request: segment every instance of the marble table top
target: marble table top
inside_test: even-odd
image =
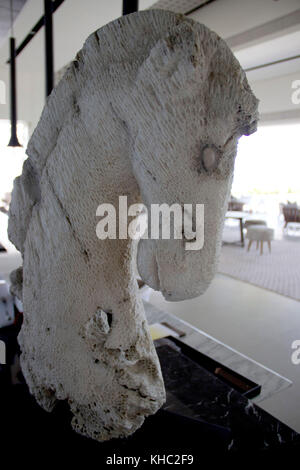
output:
[[[162,311],[148,302],[143,301],[149,325],[158,322],[166,322],[178,329],[185,332],[185,336],[180,338],[181,341],[213,359],[221,363],[234,371],[260,385],[261,385],[261,393],[250,401],[254,403],[259,403],[277,393],[291,386],[293,382],[279,374],[222,343],[206,333],[198,329],[178,318],[168,313]]]
[[[228,453],[236,452],[269,451],[288,448],[288,453],[291,447],[300,450],[300,435],[259,407],[257,403],[290,386],[292,382],[271,370],[232,349],[199,330],[172,315],[161,311],[144,300],[146,314],[149,324],[164,322],[185,333],[179,340],[262,386],[260,395],[252,399],[247,398],[200,365],[181,352],[180,348],[167,338],[156,340],[155,345],[160,362],[165,384],[167,399],[164,410],[202,421],[211,425],[221,427],[229,433]]]

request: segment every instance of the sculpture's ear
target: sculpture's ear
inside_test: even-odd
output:
[[[136,84],[142,82],[144,88],[148,86],[156,88],[161,87],[170,89],[173,85],[177,90],[187,88],[191,91],[192,82],[196,83],[195,78],[197,65],[201,64],[202,59],[199,41],[199,34],[196,34],[192,24],[187,21],[180,23],[177,28],[166,37],[159,40],[151,50],[149,55],[145,60],[140,69],[138,74]]]

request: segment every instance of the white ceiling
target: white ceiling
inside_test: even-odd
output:
[[[208,0],[159,0],[154,3],[150,8],[154,8],[166,10],[173,11],[177,13],[185,14],[195,8],[199,7],[203,4]]]
[[[244,69],[255,67],[272,62],[295,56],[300,54],[300,30],[273,39],[264,41],[259,44],[241,49],[234,53]],[[248,72],[247,73],[249,80],[258,80],[270,78],[282,75],[286,75],[300,70],[300,58],[289,61]]]
[[[5,39],[9,31],[10,27],[11,20],[10,9],[10,0],[0,0],[0,43]],[[21,10],[26,0],[13,0],[12,4],[13,6],[13,18],[14,20]]]
[[[243,43],[243,33],[255,30],[255,28],[267,26],[265,35],[260,38],[252,45],[240,43],[234,48],[234,52],[244,69],[255,67],[300,54],[300,23],[288,28],[288,15],[295,17],[295,13],[300,10],[300,0],[214,0],[191,14],[190,17],[205,24],[226,40],[236,36]],[[249,81],[262,80],[292,73],[300,70],[300,58],[278,64],[265,67],[247,73]],[[152,7],[167,9],[181,13],[191,10],[197,6],[201,7],[207,1],[203,0],[161,0],[154,3]],[[272,24],[274,35],[267,34],[273,21],[276,25]]]
[[[283,17],[288,14],[295,16],[296,9],[300,10],[300,0],[215,0],[193,13],[190,17],[205,24],[222,36],[225,40],[236,35],[239,39],[240,34],[253,28]],[[257,66],[296,55],[300,54],[300,21],[297,28],[279,30],[276,38],[270,39],[271,35],[259,38],[255,45],[241,44],[233,48],[236,56],[244,69]],[[247,73],[249,80],[253,81],[267,79],[296,72],[300,72],[300,58],[256,70]],[[152,7],[168,9],[179,12],[186,12],[207,2],[204,0],[161,0],[157,1],[149,0],[139,0],[140,9]],[[9,11],[10,0],[0,0],[0,44],[1,42],[1,34],[7,34],[10,20]],[[16,17],[26,0],[13,0],[14,8]],[[38,13],[33,17],[29,17],[28,22],[29,26],[25,28],[27,33],[37,19]],[[38,0],[36,6],[43,7],[43,0]],[[24,33],[17,38],[17,42],[24,38]],[[7,57],[7,51],[5,51],[5,60]],[[26,21],[22,15],[22,22]],[[86,4],[91,0],[85,0]]]
[[[233,36],[267,23],[283,17],[286,15],[293,13],[300,9],[300,0],[213,0],[212,2],[192,13],[189,17],[204,24],[219,34],[222,38],[226,39]]]

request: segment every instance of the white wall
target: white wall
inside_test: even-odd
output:
[[[3,103],[1,98],[0,107],[0,119],[6,119],[8,118],[9,108],[9,97],[8,76],[8,68],[4,66],[0,65],[0,79],[4,84],[4,89],[5,87],[3,99],[4,97],[4,101]]]

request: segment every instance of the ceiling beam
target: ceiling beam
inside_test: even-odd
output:
[[[262,40],[266,40],[267,36],[268,38],[279,36],[285,30],[292,29],[290,28],[298,29],[300,22],[300,9],[299,9],[287,15],[286,15],[243,32],[225,39],[229,47],[236,50],[250,43],[254,44],[262,42]]]
[[[187,16],[204,7],[218,0],[206,0],[197,6],[193,8],[192,9],[185,12],[184,15]]]
[[[263,64],[251,67],[244,69],[247,73],[248,72],[260,69],[271,66],[286,62],[298,59],[300,58],[300,55],[297,55],[293,56],[281,59]]]
[[[267,113],[261,113],[259,117],[259,118],[260,123],[269,123],[271,124],[277,121],[281,121],[290,122],[298,121],[299,123],[300,117],[300,109],[290,109],[292,110],[279,111]]]

